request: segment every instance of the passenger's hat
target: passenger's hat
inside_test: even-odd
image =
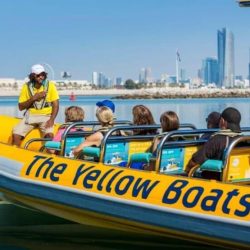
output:
[[[99,107],[100,107],[104,106],[107,107],[111,109],[114,114],[115,110],[115,106],[113,102],[109,100],[104,100],[99,102],[98,102],[95,104]]]
[[[219,127],[220,117],[221,119],[221,114],[218,112],[211,112],[206,119],[207,123],[210,123],[208,124],[212,125],[213,128],[217,128]]]
[[[235,132],[240,132],[241,129],[240,128],[241,115],[240,112],[236,109],[232,107],[228,107],[222,112],[221,116],[227,123],[227,128],[228,128]]]
[[[36,64],[32,66],[31,69],[31,73],[38,74],[43,73],[41,72],[45,72],[45,68],[41,65],[40,64]]]

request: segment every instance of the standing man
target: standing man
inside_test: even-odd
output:
[[[29,82],[24,84],[20,93],[18,106],[20,111],[26,110],[24,117],[18,125],[14,127],[13,132],[13,145],[20,146],[23,138],[33,129],[36,127],[38,127],[45,138],[53,138],[53,128],[54,122],[58,112],[59,106],[59,96],[56,88],[54,83],[47,80],[47,74],[43,66],[38,64],[32,66],[30,75],[29,76]]]

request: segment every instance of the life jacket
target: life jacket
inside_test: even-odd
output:
[[[51,105],[51,103],[50,102],[46,102],[46,98],[48,93],[49,87],[49,82],[50,81],[46,80],[43,82],[44,90],[45,92],[46,90],[46,96],[39,101],[35,101],[30,107],[30,108],[34,108],[38,110],[42,109],[46,107],[50,107]],[[34,92],[33,89],[34,83],[32,82],[28,82],[27,84],[28,90],[30,97],[33,97],[34,96]]]
[[[227,136],[231,138],[238,136],[242,135],[241,134],[241,132],[233,132],[233,131],[229,129],[224,129],[226,130],[220,130],[212,135],[212,137],[216,135],[223,135]]]

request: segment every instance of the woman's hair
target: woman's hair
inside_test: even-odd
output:
[[[151,125],[155,124],[155,122],[153,116],[151,112],[146,106],[142,105],[137,105],[132,108],[133,117],[133,123],[136,125]]]
[[[74,122],[83,121],[84,119],[85,114],[84,110],[80,107],[76,106],[70,106],[65,109],[65,121],[68,122]]]
[[[155,122],[152,114],[150,110],[146,106],[142,105],[137,105],[132,108],[133,117],[133,124],[136,125],[155,125]],[[149,134],[155,134],[157,133],[157,129],[147,129],[149,130],[143,129],[133,132],[136,134],[140,134],[144,135]]]
[[[35,73],[31,73],[28,75],[30,82],[35,82],[36,76],[36,74]],[[48,79],[47,78],[47,73],[46,72],[41,72],[43,73],[39,73],[44,75],[44,80]]]
[[[103,126],[112,127],[113,125],[114,115],[111,109],[105,106],[101,106],[103,107],[98,107],[96,111],[96,116],[99,121],[102,125]]]
[[[165,132],[179,129],[179,119],[177,115],[174,111],[167,111],[163,113],[160,118],[161,128],[162,126],[162,132]]]

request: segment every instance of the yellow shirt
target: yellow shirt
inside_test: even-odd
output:
[[[59,99],[59,96],[56,88],[54,83],[49,81],[48,92],[46,96],[46,102],[49,103],[50,103]],[[31,98],[28,87],[27,83],[25,83],[22,88],[19,98],[19,103],[22,103],[30,99]],[[33,107],[32,106],[29,110],[31,115],[32,114],[47,115],[52,113],[52,109],[51,104],[49,107],[45,107],[41,109],[37,109]],[[41,85],[41,87],[39,89],[32,87],[34,95],[35,94],[41,92],[45,90],[43,85]]]

